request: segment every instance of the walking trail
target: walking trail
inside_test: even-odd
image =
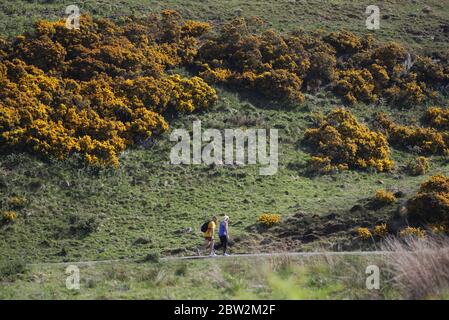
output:
[[[223,259],[246,258],[271,257],[285,256],[292,257],[304,257],[327,256],[357,256],[380,255],[392,254],[392,251],[343,251],[339,252],[335,251],[321,251],[316,252],[288,252],[266,253],[237,254],[226,256],[218,255],[213,257],[205,256],[181,256],[163,257],[158,260],[161,261],[191,260],[205,259]],[[45,263],[37,263],[29,264],[29,266],[42,266],[49,265],[47,266],[55,265],[53,266],[83,265],[87,266],[105,263],[122,262],[142,262],[142,260],[132,259],[116,259],[114,260],[102,260],[67,262]]]

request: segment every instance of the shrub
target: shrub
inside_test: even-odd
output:
[[[349,104],[353,104],[359,101],[363,101],[368,103],[376,101],[377,97],[374,93],[375,85],[373,77],[371,73],[366,69],[351,69],[347,70],[338,71],[336,75],[337,79],[334,86],[337,93],[344,97],[345,101]]]
[[[11,56],[0,60],[0,142],[3,148],[25,150],[49,158],[63,159],[75,153],[80,154],[89,165],[119,166],[119,156],[126,148],[144,141],[167,130],[168,125],[162,114],[171,113],[186,113],[209,107],[217,100],[216,91],[199,77],[185,78],[178,75],[167,75],[167,69],[191,63],[195,55],[200,37],[210,29],[209,24],[183,20],[179,14],[173,11],[165,11],[158,15],[153,15],[143,18],[126,19],[124,27],[111,21],[83,16],[80,30],[68,30],[63,21],[52,22],[41,21],[36,24],[34,32],[20,36],[15,42],[11,42]]]
[[[260,31],[261,20],[237,18],[223,26],[219,33],[210,37],[200,48],[195,64],[198,68],[199,75],[212,83],[222,83],[241,90],[243,88],[260,94],[271,100],[284,103],[298,103],[303,101],[304,97],[301,91],[302,84],[310,65],[309,55],[301,43],[301,39],[289,35],[284,36],[272,30]],[[321,70],[325,73],[326,65],[333,63],[328,61],[321,66],[317,61],[314,66],[315,74]]]
[[[428,97],[432,98],[436,94],[425,84],[428,83],[426,74],[422,68],[411,68],[412,62],[410,53],[406,51],[404,47],[396,43],[388,43],[375,46],[367,45],[365,49],[359,49],[352,53],[344,67],[337,71],[338,76],[334,86],[334,90],[345,99],[347,103],[352,104],[358,101],[373,102],[382,97],[386,99],[392,104],[407,106],[422,102]],[[440,87],[441,83],[431,82],[436,87]],[[435,65],[438,67],[429,72],[435,71],[442,65]],[[354,48],[357,48],[356,42],[352,41]]]
[[[13,280],[15,275],[23,274],[26,270],[26,263],[21,259],[15,259],[11,260],[4,260],[0,261],[0,280]]]
[[[384,90],[385,95],[391,104],[397,104],[407,106],[411,106],[415,104],[421,103],[425,100],[426,96],[427,86],[422,82],[411,81],[409,82],[401,83],[397,85],[392,86]]]
[[[409,226],[404,229],[400,231],[400,236],[403,237],[410,237],[414,236],[420,238],[421,238],[425,237],[426,233],[425,230],[424,230],[420,228],[412,227]]]
[[[364,125],[359,123],[353,115],[348,111],[342,108],[337,108],[332,111],[322,120],[318,128],[307,129],[304,139],[305,144],[309,146],[314,154],[310,164],[314,168],[319,168],[323,172],[333,169],[342,170],[350,168],[354,168],[365,169],[371,167],[380,171],[385,171],[393,168],[393,162],[390,157],[390,151],[385,137],[380,133],[371,130]]]
[[[449,178],[443,175],[437,175],[431,177],[429,180],[423,183],[418,191],[417,195],[409,200],[407,206],[410,218],[422,224],[429,223],[434,223],[448,225],[449,227]]]
[[[406,59],[407,53],[404,47],[397,43],[393,42],[388,42],[390,43],[383,44],[373,50],[371,54],[371,58],[378,64],[384,66],[389,72],[394,74],[394,76],[400,76],[397,74],[398,70],[398,66],[402,67],[403,63]]]
[[[356,229],[357,234],[359,238],[363,240],[367,240],[372,238],[372,234],[370,230],[368,228],[364,227],[360,227]]]
[[[388,232],[388,229],[386,224],[384,222],[383,224],[377,225],[374,228],[373,232],[376,236],[380,237],[384,238],[383,237],[387,236]]]
[[[48,158],[64,159],[74,154],[80,154],[88,165],[119,166],[119,155],[128,148],[160,134],[169,128],[164,115],[186,113],[210,107],[217,99],[216,91],[205,82],[223,84],[241,91],[252,91],[276,102],[287,103],[301,103],[304,99],[304,83],[312,91],[329,82],[333,82],[334,91],[351,104],[360,101],[369,103],[384,97],[395,103],[409,104],[418,103],[434,95],[433,88],[440,88],[448,83],[447,60],[437,62],[417,56],[414,68],[403,64],[412,56],[401,46],[394,43],[376,45],[370,35],[362,39],[347,31],[335,32],[326,35],[321,32],[306,34],[300,31],[283,34],[268,29],[260,19],[235,19],[213,32],[210,24],[196,21],[184,20],[177,11],[165,10],[158,14],[151,14],[145,17],[125,18],[117,22],[82,15],[79,30],[68,30],[63,20],[52,22],[39,20],[33,30],[12,40],[0,40],[0,145],[2,149],[27,151]],[[371,159],[344,159],[338,162],[333,155],[329,156],[331,167],[375,167],[382,172],[393,165],[383,151]],[[428,129],[418,129],[410,139],[432,140],[430,146],[423,142],[423,148],[437,148],[439,153],[444,151],[436,140],[446,140],[447,136]],[[173,74],[174,68],[187,68],[196,73],[198,77],[183,77]],[[318,154],[314,161],[319,166],[329,161]],[[346,150],[349,158],[353,157],[353,151]]]
[[[441,224],[431,224],[430,223],[429,228],[432,233],[439,234],[445,234],[449,233],[449,228],[447,225]]]
[[[449,130],[449,108],[431,107],[426,110],[424,117],[424,120],[432,127],[438,129]]]
[[[396,201],[396,197],[395,196],[392,192],[381,189],[377,191],[375,195],[375,201],[379,204],[385,205],[394,203]]]
[[[14,222],[17,218],[18,216],[16,212],[14,211],[3,211],[1,214],[2,219],[5,223],[9,223]]]
[[[429,172],[430,166],[429,159],[425,157],[420,156],[411,161],[407,164],[407,169],[410,174],[414,176],[424,175],[425,174]]]
[[[444,155],[449,153],[448,143],[449,141],[449,135],[444,132],[439,132],[432,128],[427,128],[412,126],[399,125],[395,123],[384,114],[380,113],[376,118],[377,125],[384,130],[388,138],[388,141],[393,145],[417,152],[421,154],[442,154]]]
[[[224,25],[219,32],[210,36],[199,49],[195,61],[195,67],[199,75],[209,82],[225,84],[239,89],[244,88],[261,94],[270,99],[283,102],[295,103],[304,101],[302,84],[305,80],[308,90],[318,90],[321,84],[333,82],[334,91],[350,104],[360,101],[368,103],[376,101],[381,97],[385,97],[392,103],[405,105],[422,102],[425,98],[433,96],[433,92],[425,84],[426,74],[421,66],[411,71],[409,65],[404,66],[404,62],[411,57],[405,48],[396,43],[375,45],[372,36],[362,39],[347,31],[335,32],[325,35],[318,32],[310,35],[297,31],[282,35],[272,30],[264,30],[259,19],[250,19],[238,18]],[[441,63],[435,65],[434,71],[438,73],[442,67]],[[437,78],[441,81],[441,74]]]
[[[329,43],[335,48],[338,53],[343,54],[352,53],[356,52],[362,48],[362,43],[361,39],[354,34],[348,31],[344,30],[340,32],[333,32],[326,36],[325,36],[323,40]]]
[[[412,70],[414,72],[418,75],[419,80],[427,83],[431,83],[437,86],[443,85],[449,81],[449,74],[448,69],[445,70],[443,66],[436,63],[430,57],[426,57],[418,56],[415,61],[413,65]]]
[[[25,207],[27,203],[27,201],[26,199],[22,197],[15,196],[10,198],[7,201],[8,206],[13,209],[21,209]]]
[[[310,67],[308,71],[307,78],[309,84],[313,80],[318,80],[319,82],[324,84],[334,80],[336,71],[336,57],[330,53],[323,51],[319,51],[310,56]]]
[[[263,214],[258,218],[257,222],[262,225],[268,227],[270,227],[281,222],[281,216],[278,214]]]
[[[158,263],[160,260],[160,254],[157,252],[151,252],[145,256],[143,260],[143,262]]]
[[[307,170],[309,173],[316,174],[328,174],[333,172],[336,171],[336,172],[348,170],[348,166],[347,164],[343,164],[333,165],[330,157],[318,156],[314,156],[309,159],[307,166],[308,164]]]
[[[93,232],[97,231],[99,227],[99,223],[98,219],[94,216],[84,215],[71,215],[69,218],[69,227],[68,231],[71,236],[83,237]]]

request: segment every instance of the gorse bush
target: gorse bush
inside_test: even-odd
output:
[[[423,183],[418,191],[417,195],[409,200],[407,206],[410,218],[418,223],[425,224],[441,224],[449,226],[449,178],[443,175],[437,175],[431,177],[429,180]]]
[[[419,227],[411,227],[409,226],[400,231],[400,236],[403,237],[416,237],[421,238],[425,237],[426,233],[425,230],[424,230]]]
[[[295,103],[303,101],[303,90],[316,90],[322,85],[332,83],[335,92],[350,104],[360,101],[370,103],[384,97],[393,103],[406,105],[421,102],[435,94],[429,87],[437,89],[449,84],[449,73],[444,61],[438,64],[423,57],[412,55],[403,47],[396,43],[376,44],[372,36],[368,36],[362,39],[347,31],[333,32],[327,35],[317,32],[312,34],[296,31],[284,35],[266,28],[261,19],[250,19],[238,18],[225,25],[216,33],[207,39],[198,52],[195,64],[200,76],[210,83],[221,83],[237,88],[245,88],[272,99]],[[426,65],[433,66],[430,70],[426,69]]]
[[[322,86],[333,90],[350,104],[360,101],[369,103],[384,97],[396,103],[412,104],[434,96],[434,90],[447,86],[449,79],[448,59],[442,59],[438,62],[410,54],[398,44],[377,44],[370,35],[362,39],[347,31],[326,34],[319,32],[308,34],[298,30],[285,35],[267,28],[259,18],[238,18],[215,30],[210,24],[183,19],[177,11],[166,10],[140,18],[122,18],[118,22],[82,16],[79,30],[71,30],[65,27],[65,21],[38,21],[33,31],[9,40],[0,40],[0,144],[2,148],[28,151],[47,157],[63,159],[75,153],[80,154],[88,164],[118,166],[120,154],[127,148],[140,143],[167,130],[168,125],[165,119],[168,114],[180,114],[208,108],[217,100],[216,91],[208,84],[223,84],[242,91],[252,91],[272,101],[284,103],[298,103],[304,101],[304,90],[317,91]],[[382,146],[374,146],[381,154],[370,155],[367,159],[359,159],[359,148],[365,152],[362,141],[345,147],[356,148],[336,161],[335,153],[326,157],[318,156],[315,164],[322,167],[374,167],[381,171],[389,168],[391,164],[384,161],[386,156]],[[173,74],[173,69],[186,68],[197,75],[191,78]],[[382,144],[378,138],[369,137],[370,143],[374,140]]]
[[[63,159],[74,153],[80,153],[88,164],[117,166],[119,154],[128,147],[142,142],[154,135],[164,132],[168,127],[163,115],[167,113],[184,113],[209,107],[217,99],[216,92],[199,77],[183,78],[178,75],[167,75],[166,70],[191,62],[196,53],[199,37],[210,28],[208,24],[183,20],[175,11],[165,11],[158,15],[153,15],[140,19],[127,20],[120,26],[108,20],[82,17],[80,30],[68,30],[63,21],[54,22],[42,21],[38,22],[33,33],[20,36],[10,44],[10,48],[0,56],[0,141],[3,148],[22,149],[48,157]]]
[[[375,199],[376,203],[383,205],[391,204],[395,202],[396,201],[396,197],[395,196],[392,192],[381,189],[379,191],[378,189],[375,195]]]
[[[337,71],[337,79],[338,79],[335,83],[335,89],[337,93],[344,97],[345,101],[350,104],[353,104],[358,101],[361,101],[369,103],[377,100],[377,97],[374,93],[375,85],[373,77],[370,72],[366,69],[351,69],[347,70]]]
[[[377,225],[374,227],[373,232],[376,236],[383,238],[383,237],[387,236],[388,232],[388,229],[387,224],[383,223],[379,225]]]
[[[332,45],[339,54],[349,54],[354,53],[360,50],[370,44],[369,42],[362,43],[361,39],[352,33],[344,30],[340,32],[333,32],[323,38],[324,41]]]
[[[360,50],[348,59],[348,64],[352,69],[342,72],[335,86],[337,92],[343,95],[348,103],[352,104],[358,101],[371,102],[375,101],[383,97],[393,104],[403,105],[407,106],[422,102],[428,97],[434,97],[436,93],[422,81],[423,77],[420,72],[422,70],[412,69],[413,62],[421,57],[413,56],[403,47],[396,43],[386,43],[388,44],[371,45]],[[435,88],[439,88],[447,84],[447,78],[443,77],[432,83]],[[373,43],[370,39],[369,43]]]
[[[445,234],[449,233],[449,226],[445,225],[440,223],[441,224],[429,224],[429,226],[428,226],[431,232],[435,234]]]
[[[364,227],[360,227],[356,229],[356,232],[359,238],[363,240],[367,240],[372,238],[372,234],[370,230],[368,228]]]
[[[414,159],[407,164],[407,169],[410,174],[414,176],[424,175],[425,174],[429,172],[430,166],[429,159],[425,157],[419,156]]]
[[[424,116],[424,119],[427,124],[431,127],[438,129],[447,130],[449,130],[449,109],[447,108],[433,107],[429,107],[426,112]]]
[[[8,199],[7,198],[7,203],[10,208],[15,209],[20,209],[24,208],[27,204],[27,199],[17,196],[15,196]]]
[[[393,162],[390,156],[390,150],[386,138],[380,133],[371,130],[364,125],[359,123],[353,115],[348,111],[342,108],[337,108],[330,112],[325,118],[321,120],[318,128],[312,128],[307,130],[305,134],[304,141],[310,148],[313,156],[310,162],[310,169],[320,173],[326,173],[336,169],[339,170],[345,170],[349,168],[356,168],[360,169],[373,168],[379,171],[385,171],[393,168]]]
[[[17,218],[18,216],[16,212],[14,211],[3,211],[0,216],[3,222],[8,223],[14,222]]]
[[[385,114],[382,113],[377,116],[375,121],[378,127],[382,129],[388,137],[388,141],[394,146],[411,150],[419,154],[432,155],[436,155],[438,154],[445,155],[449,153],[448,142],[449,144],[449,137],[448,133],[439,131],[433,128],[413,126],[398,125],[388,118]]]
[[[259,19],[249,19],[239,18],[223,26],[219,32],[208,39],[200,48],[195,62],[201,76],[214,83],[222,83],[238,88],[243,88],[259,93],[270,99],[286,102],[302,102],[304,98],[301,88],[311,63],[310,58],[310,53],[304,49],[304,37],[295,35],[283,36],[272,30],[264,30],[264,23]],[[320,64],[314,64],[315,72],[320,73]],[[310,49],[321,44],[310,42]],[[331,47],[327,45],[327,51],[332,51]]]
[[[257,220],[258,223],[264,226],[269,227],[277,224],[280,223],[281,219],[281,216],[278,214],[262,214]]]

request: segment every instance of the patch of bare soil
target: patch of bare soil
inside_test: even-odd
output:
[[[256,224],[248,228],[248,236],[237,243],[236,250],[238,246],[245,247],[247,252],[307,251],[320,249],[327,250],[343,251],[360,250],[372,250],[376,249],[376,245],[374,241],[363,241],[359,239],[356,231],[358,227],[373,227],[389,221],[396,210],[396,206],[379,206],[369,200],[365,200],[358,204],[353,206],[350,210],[339,212],[331,212],[325,215],[318,215],[300,211],[289,217],[277,226],[267,228]]]

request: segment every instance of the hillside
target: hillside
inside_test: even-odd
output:
[[[174,166],[168,163],[172,144],[169,140],[170,130],[155,138],[150,145],[130,147],[119,155],[119,168],[98,168],[87,166],[74,156],[63,160],[49,159],[23,152],[3,151],[0,157],[0,200],[2,211],[17,206],[18,218],[14,223],[1,225],[0,246],[2,258],[41,262],[135,258],[143,258],[150,252],[158,252],[165,256],[195,254],[203,242],[198,226],[212,214],[230,214],[233,241],[232,252],[289,251],[310,250],[325,247],[329,249],[374,249],[359,239],[355,231],[358,226],[370,227],[387,221],[395,211],[398,204],[414,195],[422,182],[437,173],[449,174],[446,157],[438,154],[431,155],[431,168],[424,175],[412,176],[404,169],[417,153],[391,145],[391,156],[396,164],[394,170],[387,172],[372,170],[350,170],[330,175],[309,175],[306,168],[311,154],[301,143],[306,130],[314,125],[316,113],[326,114],[345,102],[324,87],[316,93],[305,93],[305,101],[283,108],[263,97],[239,93],[217,83],[218,101],[211,107],[178,117],[165,116],[170,128],[191,128],[193,120],[201,120],[203,128],[276,128],[280,130],[279,169],[275,176],[260,176],[256,166]],[[118,1],[108,5],[100,1],[86,1],[83,8],[94,15],[116,19],[130,14],[143,15],[148,11],[157,12],[165,8],[178,9],[184,17],[219,24],[229,21],[236,15],[257,15],[269,21],[269,25],[282,33],[300,27],[312,31],[321,28],[327,31],[344,28],[364,37],[364,4],[347,1],[281,1],[268,5],[261,5],[260,1],[232,2],[226,5],[219,1]],[[375,34],[379,41],[394,40],[417,51],[430,54],[447,48],[449,19],[446,1],[432,1],[421,4],[417,1],[385,1],[381,30]],[[0,32],[6,37],[20,34],[31,28],[30,23],[37,18],[55,20],[61,10],[60,2],[23,1],[24,7],[15,0],[14,5],[4,2],[0,6]],[[419,126],[422,116],[431,102],[415,103],[412,108],[396,107],[384,101],[372,103],[357,102],[348,108],[362,124],[370,125],[378,112],[384,112],[398,123]],[[369,202],[380,188],[402,193],[404,197],[394,204],[378,209],[368,209],[356,212],[350,210],[356,205],[362,206]],[[318,229],[327,220],[332,221],[336,214],[339,225],[333,232],[317,231],[311,241],[299,238],[308,230],[291,228],[290,222],[310,217],[310,227]],[[268,230],[258,228],[257,219],[263,213],[281,214],[284,223]],[[443,92],[436,102],[442,107],[448,107],[447,93]],[[180,68],[172,72],[187,76],[193,71]],[[11,204],[13,197],[22,199],[19,204]]]
[[[358,34],[366,34],[365,23],[366,15],[364,13],[367,6],[373,4],[369,1],[333,0],[329,1],[311,0],[283,0],[266,3],[259,0],[249,0],[244,2],[237,0],[228,1],[212,0],[193,1],[167,0],[163,1],[155,0],[85,0],[79,9],[96,16],[102,16],[116,19],[124,16],[135,15],[140,16],[149,13],[157,13],[164,9],[173,9],[179,11],[185,18],[222,23],[231,19],[237,15],[248,16],[258,16],[268,21],[269,25],[280,31],[288,31],[299,27],[311,31],[321,28],[327,31],[335,31],[343,28]],[[424,2],[409,0],[390,0],[382,2],[379,6],[381,11],[382,23],[381,29],[375,33],[382,39],[400,41],[408,44],[420,50],[431,51],[447,48],[449,14],[446,9],[448,2],[432,0]],[[7,35],[18,35],[29,29],[36,20],[44,19],[53,20],[60,19],[66,6],[72,4],[69,0],[21,0],[17,1],[7,0],[0,3],[0,34]]]

